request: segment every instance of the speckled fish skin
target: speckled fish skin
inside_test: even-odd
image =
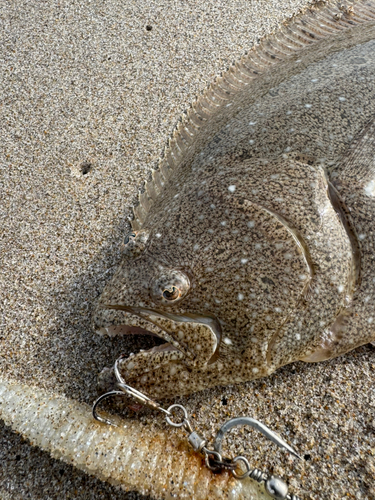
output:
[[[130,384],[158,398],[190,393],[217,385],[226,385],[266,376],[281,366],[297,360],[321,361],[335,357],[375,339],[375,103],[375,26],[373,21],[320,41],[310,47],[299,49],[291,34],[288,54],[273,41],[272,49],[279,59],[273,67],[265,50],[254,51],[237,89],[226,93],[224,85],[214,87],[210,97],[177,133],[159,170],[155,172],[136,208],[132,231],[125,239],[123,262],[101,296],[94,317],[95,330],[107,334],[151,333],[165,340],[166,344],[121,360],[120,371]]]

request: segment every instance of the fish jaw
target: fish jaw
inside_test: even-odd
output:
[[[142,350],[138,353],[120,359],[118,367],[122,377],[126,380],[135,380],[147,384],[148,374],[156,371],[161,381],[169,380],[169,376],[181,371],[192,370],[196,368],[201,369],[215,362],[219,355],[219,348],[221,336],[220,324],[215,318],[200,314],[178,315],[141,308],[107,304],[106,307],[98,310],[94,320],[97,333],[112,335],[123,334],[146,334],[156,336],[167,342],[148,350]]]
[[[252,367],[252,354],[250,348],[241,356],[235,352],[226,354],[226,358],[219,356],[210,363],[192,366],[176,351],[169,351],[169,345],[164,344],[147,352],[142,352],[127,359],[120,359],[117,365],[121,377],[131,386],[158,400],[186,395],[221,385],[226,386],[268,376],[276,369],[265,364],[258,367]],[[114,368],[106,373],[114,380]],[[107,390],[113,387],[105,386]],[[166,352],[162,347],[166,346]]]

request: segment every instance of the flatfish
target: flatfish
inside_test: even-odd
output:
[[[131,232],[124,238],[122,263],[100,298],[94,317],[94,330],[104,334],[154,334],[165,341],[161,345],[120,360],[119,367],[122,375],[129,383],[155,397],[187,394],[217,385],[227,385],[266,376],[281,366],[299,360],[313,362],[331,359],[375,339],[375,264],[374,260],[375,180],[375,47],[374,3],[364,2],[349,6],[316,8],[261,43],[208,89],[179,124],[159,165],[145,185],[134,210]],[[111,369],[102,373],[102,380],[111,380]]]
[[[188,393],[219,384],[229,384],[264,376],[295,359],[318,361],[334,357],[375,339],[374,229],[375,191],[374,141],[375,5],[373,0],[348,4],[325,2],[297,17],[259,45],[221,77],[200,97],[178,126],[159,166],[145,185],[132,221],[132,231],[125,237],[123,262],[101,297],[94,316],[95,329],[108,335],[152,333],[166,342],[155,348],[120,361],[119,366],[126,380],[156,397]],[[93,420],[90,407],[69,398],[7,380],[0,374],[0,417],[34,444],[61,459],[104,480],[155,498],[215,499],[271,498],[248,478],[239,482],[227,474],[212,474],[178,434],[143,425],[141,421],[128,419],[118,427],[103,425]]]

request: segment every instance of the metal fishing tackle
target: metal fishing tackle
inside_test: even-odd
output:
[[[166,417],[166,421],[170,426],[184,429],[188,434],[188,441],[194,450],[204,455],[206,465],[210,470],[217,472],[224,470],[230,471],[234,478],[241,480],[249,477],[260,483],[264,482],[266,490],[272,498],[280,500],[302,500],[298,497],[289,493],[287,484],[281,479],[270,475],[256,468],[252,469],[248,460],[243,456],[237,456],[231,459],[222,456],[222,442],[226,433],[235,427],[242,426],[249,426],[259,431],[267,438],[296,457],[301,458],[284,440],[262,423],[250,417],[240,417],[229,420],[219,429],[213,444],[213,449],[207,448],[207,441],[194,430],[185,407],[178,404],[174,404],[165,409],[146,395],[128,385],[119,372],[118,365],[119,359],[117,359],[114,366],[114,370],[119,390],[111,391],[100,396],[93,404],[92,413],[96,420],[109,425],[116,425],[115,423],[100,415],[97,410],[99,404],[105,399],[119,395],[127,395],[148,408],[162,412]],[[239,462],[246,468],[239,473]]]

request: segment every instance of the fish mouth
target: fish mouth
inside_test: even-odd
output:
[[[119,364],[120,371],[126,379],[130,379],[141,376],[149,371],[160,369],[163,365],[182,364],[188,367],[212,365],[218,358],[221,336],[221,328],[218,319],[208,314],[189,313],[179,314],[174,314],[141,307],[133,307],[115,304],[104,304],[97,313],[105,320],[98,322],[107,325],[95,330],[99,333],[112,336],[121,334],[150,335],[161,339],[165,342],[146,350],[140,350],[137,354],[132,353],[127,357],[121,357]],[[115,313],[115,317],[111,316],[105,319],[108,313]]]

